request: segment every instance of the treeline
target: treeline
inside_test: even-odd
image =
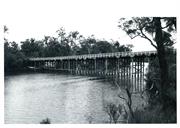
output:
[[[101,40],[97,39],[93,36],[86,38],[81,35],[80,35],[78,31],[75,31],[67,33],[66,34],[65,30],[62,28],[57,31],[57,37],[46,36],[41,40],[37,40],[33,38],[22,41],[19,46],[16,42],[10,42],[9,43],[7,39],[5,39],[4,49],[5,53],[5,72],[11,72],[24,70],[22,69],[26,67],[27,58],[32,57],[45,57],[64,56],[74,55],[91,54],[103,53],[114,52],[118,52],[131,51],[132,45],[122,45],[117,41],[111,41]]]

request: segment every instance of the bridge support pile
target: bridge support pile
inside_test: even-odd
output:
[[[112,78],[116,80],[121,86],[125,87],[129,86],[133,92],[136,92],[143,91],[145,87],[145,68],[147,65],[149,58],[153,58],[157,55],[155,51],[149,51],[147,52],[125,52],[111,53],[93,54],[85,55],[69,56],[57,57],[35,58],[30,58],[29,61],[29,66],[40,69],[49,70],[54,70],[62,72],[66,71],[74,75],[83,75],[101,77]]]

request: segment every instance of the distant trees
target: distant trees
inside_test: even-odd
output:
[[[130,45],[120,45],[120,44],[117,40],[116,42],[112,41],[111,42],[104,40],[99,40],[95,39],[92,35],[92,37],[89,37],[80,42],[81,46],[80,44],[79,54],[94,54],[103,53],[118,52],[132,51],[132,46]]]
[[[116,42],[112,41],[111,42],[103,40],[99,40],[97,39],[93,36],[86,38],[81,35],[78,31],[74,31],[67,33],[66,33],[64,28],[60,28],[57,32],[58,37],[54,37],[46,36],[41,40],[36,40],[32,38],[30,39],[26,39],[25,41],[21,41],[21,45],[20,46],[15,42],[8,42],[7,38],[4,45],[5,53],[5,72],[10,70],[14,71],[20,69],[20,67],[24,67],[26,63],[25,59],[26,60],[29,57],[45,57],[66,56],[73,55],[92,54],[103,53],[112,52],[116,52],[131,51],[131,47],[123,45],[121,45],[117,40]],[[5,33],[8,29],[9,28],[5,28]]]
[[[86,38],[79,34],[79,32],[75,31],[71,32],[67,34],[63,28],[60,28],[57,32],[58,36],[56,37],[45,36],[43,40],[27,39],[26,41],[22,41],[21,44],[21,50],[25,56],[30,57],[44,57],[63,56],[75,55],[90,54],[104,53],[113,52],[118,52],[131,51],[131,48],[133,47],[123,45],[119,45],[121,44],[117,41],[115,42],[107,42],[109,41],[95,39],[95,37],[93,36]]]
[[[43,49],[44,51],[44,43],[41,41],[36,41],[35,39],[31,38],[32,39],[28,39],[26,40],[21,42],[21,52],[27,57],[33,57],[31,56],[35,57],[44,56]]]

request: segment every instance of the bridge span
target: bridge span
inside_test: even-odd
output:
[[[114,78],[121,86],[125,87],[129,86],[132,91],[135,92],[143,91],[145,87],[145,78],[146,68],[148,64],[150,59],[152,59],[157,56],[157,52],[155,51],[145,51],[143,52],[124,52],[108,53],[92,54],[82,55],[68,56],[52,57],[30,58],[29,59],[29,67],[33,67],[34,69],[51,70],[56,70],[60,72],[64,72],[65,71],[75,75],[83,75],[101,77]]]

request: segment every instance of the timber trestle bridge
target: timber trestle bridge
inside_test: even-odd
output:
[[[131,90],[134,92],[139,92],[144,90],[145,88],[145,76],[149,61],[157,56],[157,52],[155,51],[146,51],[144,52],[125,52],[107,53],[93,54],[81,55],[69,56],[51,57],[33,58],[29,58],[29,62],[28,65],[30,68],[46,70],[56,70],[60,72],[64,72],[65,71],[70,73],[74,75],[83,75],[99,77],[103,77],[116,79],[121,86],[130,86]]]

